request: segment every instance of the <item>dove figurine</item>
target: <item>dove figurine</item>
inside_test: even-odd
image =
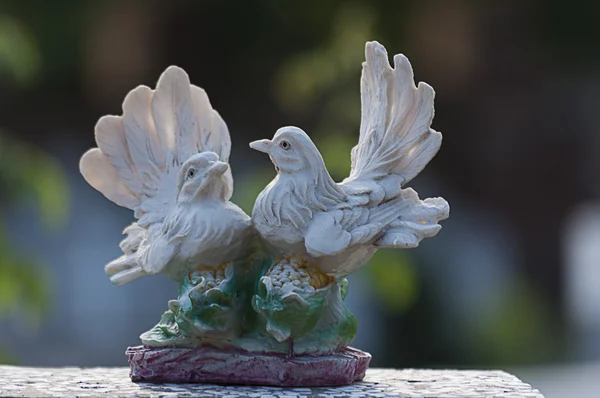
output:
[[[359,141],[351,152],[351,175],[339,184],[332,179],[316,146],[306,133],[297,127],[285,127],[278,130],[272,140],[253,141],[249,147],[268,154],[277,172],[275,179],[260,193],[253,208],[252,217],[256,230],[275,252],[282,256],[299,256],[330,276],[341,278],[363,266],[379,248],[414,248],[423,238],[435,236],[442,227],[437,223],[449,216],[449,204],[442,198],[420,199],[412,188],[401,188],[412,180],[427,164],[440,148],[442,135],[430,128],[434,113],[434,89],[425,83],[414,84],[412,68],[407,58],[402,54],[394,56],[394,69],[390,66],[385,48],[377,42],[367,42],[366,47],[366,60],[363,64],[361,83],[362,114]]]
[[[449,216],[449,205],[443,198],[420,199],[414,190],[405,186],[424,168],[440,148],[442,135],[432,129],[434,90],[424,82],[415,87],[411,65],[403,55],[395,55],[392,69],[385,48],[376,42],[368,42],[361,83],[362,118],[358,143],[352,151],[351,175],[339,184],[328,173],[323,158],[309,136],[297,127],[280,128],[271,140],[253,141],[250,146],[271,156],[277,176],[256,198],[251,218],[232,202],[233,182],[229,161],[231,142],[227,125],[211,105],[204,90],[192,85],[185,71],[172,65],[161,75],[155,90],[139,85],[124,99],[122,116],[102,116],[95,128],[97,147],[86,152],[80,160],[80,171],[87,182],[115,204],[132,209],[136,220],[124,230],[126,237],[119,243],[123,254],[104,268],[113,284],[122,285],[145,275],[164,274],[179,282],[178,298],[171,300],[158,323],[140,336],[143,345],[127,349],[132,380],[312,386],[347,384],[364,378],[371,356],[348,346],[357,334],[358,322],[344,302],[349,290],[346,276],[363,266],[379,248],[415,248],[423,238],[435,236],[441,228],[439,222]],[[302,360],[289,359],[302,354]]]
[[[204,90],[190,84],[189,77],[181,68],[171,66],[161,75],[155,91],[142,85],[131,91],[124,100],[122,116],[105,116],[98,121],[95,131],[98,147],[85,152],[80,162],[81,173],[89,184],[115,203],[133,210],[137,221],[125,229],[128,236],[121,242],[122,256],[106,266],[105,270],[114,284],[121,285],[148,274],[165,274],[180,282],[186,274],[199,267],[216,267],[235,259],[244,248],[244,242],[252,233],[251,218],[229,200],[233,191],[233,180],[228,162],[231,145],[228,129],[220,116],[212,107]]]

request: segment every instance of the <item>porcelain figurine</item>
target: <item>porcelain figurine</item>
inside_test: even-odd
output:
[[[155,91],[141,85],[126,96],[122,116],[104,116],[95,127],[97,147],[86,152],[81,159],[80,170],[87,182],[113,202],[133,210],[137,221],[125,229],[127,236],[120,245],[124,254],[104,268],[114,284],[122,285],[144,275],[164,273],[181,284],[178,298],[170,301],[158,325],[141,335],[143,346],[128,349],[132,380],[289,385],[339,385],[363,379],[371,356],[348,347],[355,336],[358,322],[343,302],[349,289],[345,277],[366,264],[378,248],[415,248],[423,238],[436,236],[441,227],[438,223],[449,216],[449,204],[441,198],[420,199],[414,190],[403,187],[427,165],[440,148],[442,135],[432,129],[434,90],[424,82],[415,87],[411,65],[404,55],[395,55],[392,69],[385,48],[376,42],[367,42],[361,82],[362,117],[358,144],[352,151],[351,175],[339,184],[330,177],[320,153],[308,135],[297,127],[281,127],[271,140],[254,141],[249,146],[270,156],[278,175],[257,197],[251,218],[232,202],[233,180],[228,162],[231,144],[227,125],[212,107],[204,90],[190,84],[187,73],[172,65],[161,75]]]

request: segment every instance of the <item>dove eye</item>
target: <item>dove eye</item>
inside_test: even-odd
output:
[[[285,141],[281,141],[280,145],[282,149],[286,150],[290,149],[291,146],[289,142],[284,140]]]
[[[196,174],[196,170],[193,168],[192,168],[188,170],[187,174],[187,178],[190,179],[194,178]]]

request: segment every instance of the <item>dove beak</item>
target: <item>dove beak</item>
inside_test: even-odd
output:
[[[271,141],[267,139],[262,139],[264,140],[259,140],[251,142],[249,145],[252,149],[265,153],[270,153],[270,149]]]
[[[217,175],[221,175],[223,174],[228,170],[229,166],[226,162],[219,161],[215,161],[211,167],[210,172]]]

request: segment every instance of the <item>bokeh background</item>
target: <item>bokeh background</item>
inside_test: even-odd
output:
[[[87,185],[77,170],[80,155],[94,145],[93,128],[100,115],[121,113],[121,103],[127,92],[141,83],[153,87],[160,73],[172,63],[185,68],[194,83],[206,89],[213,105],[227,121],[233,141],[232,166],[236,183],[234,201],[249,212],[257,194],[275,174],[267,157],[248,148],[248,141],[269,137],[282,125],[296,125],[306,130],[321,150],[332,175],[340,181],[349,170],[350,149],[357,141],[360,118],[359,80],[365,40],[379,40],[391,55],[402,52],[410,58],[417,78],[436,88],[436,114],[433,127],[444,134],[443,149],[412,185],[422,197],[442,196],[451,203],[451,215],[436,238],[423,241],[417,250],[378,253],[371,263],[350,278],[349,305],[361,321],[355,346],[373,353],[373,366],[408,367],[504,368],[539,387],[548,397],[577,396],[600,389],[600,119],[600,3],[589,1],[238,1],[65,1],[1,0],[0,9],[0,363],[47,366],[76,365],[125,365],[124,348],[138,344],[138,335],[155,324],[178,287],[164,276],[143,278],[121,288],[113,287],[103,272],[104,264],[119,255],[122,228],[133,220],[131,211],[117,207]]]

